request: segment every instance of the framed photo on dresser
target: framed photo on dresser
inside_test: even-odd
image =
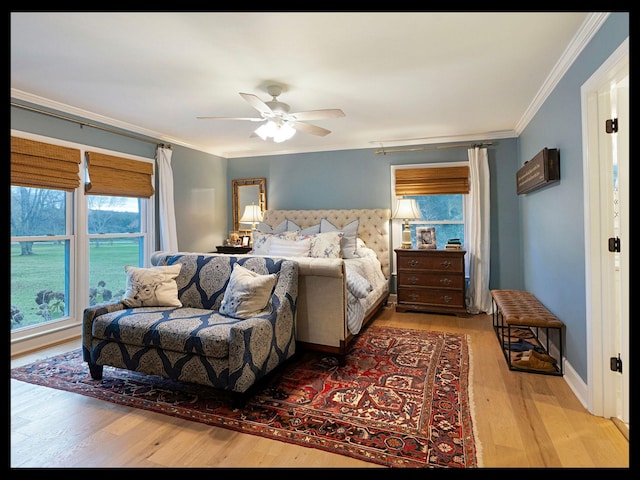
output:
[[[418,249],[437,249],[435,227],[420,227],[416,229],[417,237],[417,243]]]

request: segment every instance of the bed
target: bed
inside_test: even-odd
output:
[[[388,301],[390,268],[389,231],[390,209],[335,209],[331,210],[265,210],[262,224],[254,234],[254,250],[248,255],[260,255],[283,256],[297,261],[299,265],[299,290],[297,311],[296,334],[297,344],[303,348],[336,354],[342,364],[351,341]],[[291,250],[275,248],[288,243],[284,240],[293,240],[292,231],[298,240],[332,231],[343,233],[340,257],[297,256]],[[264,237],[270,238],[272,244],[265,248]],[[323,252],[330,252],[330,247],[324,246]],[[282,242],[273,238],[284,238]]]

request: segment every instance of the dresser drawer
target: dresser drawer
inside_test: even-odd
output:
[[[398,269],[417,270],[435,270],[439,271],[464,272],[464,257],[460,255],[451,256],[449,255],[437,255],[403,254],[397,256]]]
[[[455,291],[439,289],[411,288],[407,287],[399,290],[398,295],[398,302],[402,303],[426,306],[451,307],[453,309],[458,309],[464,306],[464,294],[460,291]]]
[[[464,285],[464,279],[461,273],[457,273],[453,272],[449,273],[428,273],[420,271],[398,271],[398,284],[401,286],[419,286],[456,289],[461,290]]]
[[[465,299],[466,284],[464,258],[466,252],[462,250],[453,251],[447,250],[396,249],[397,269],[397,296],[396,311],[400,312],[411,311],[467,315]]]

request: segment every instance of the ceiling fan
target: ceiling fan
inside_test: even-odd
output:
[[[325,136],[332,131],[306,122],[310,120],[315,120],[344,117],[344,112],[339,109],[326,109],[289,113],[289,105],[278,100],[278,96],[282,93],[282,87],[278,85],[269,85],[267,89],[268,94],[272,96],[272,100],[264,102],[255,95],[246,93],[239,93],[248,103],[260,113],[261,117],[222,117],[200,116],[196,119],[239,120],[258,122],[265,122],[257,128],[251,136],[258,136],[264,140],[271,138],[278,143],[290,139],[299,130],[312,135]]]

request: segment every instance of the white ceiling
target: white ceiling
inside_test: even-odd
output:
[[[288,153],[386,147],[512,137],[520,133],[556,82],[603,20],[603,15],[584,12],[486,12],[464,13],[422,12],[121,12],[11,12],[11,96],[16,98],[228,158]],[[247,121],[197,120],[197,116],[256,117],[260,115],[238,93],[251,93],[268,102],[265,86],[274,82],[286,86],[279,100],[290,104],[292,112],[336,108],[344,110],[346,117],[309,122],[333,131],[323,138],[299,132],[290,141],[278,144],[250,136],[259,124]]]

